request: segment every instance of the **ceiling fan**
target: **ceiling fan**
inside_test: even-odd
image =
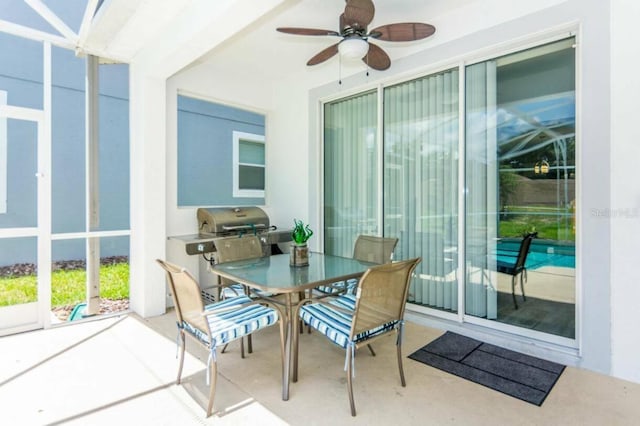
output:
[[[338,53],[350,59],[356,59],[360,58],[370,67],[377,70],[385,70],[389,68],[391,63],[389,56],[382,48],[370,42],[371,39],[396,42],[420,40],[430,36],[435,32],[435,26],[423,23],[398,23],[379,26],[367,33],[367,27],[373,19],[375,12],[375,8],[372,0],[346,0],[346,5],[344,11],[339,18],[339,31],[306,28],[288,27],[276,28],[280,32],[297,35],[322,36],[340,36],[342,40],[319,52],[306,63],[310,66],[321,63],[329,59]]]

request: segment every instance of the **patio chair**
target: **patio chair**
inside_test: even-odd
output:
[[[216,240],[216,260],[218,264],[241,260],[245,260],[258,259],[264,256],[259,238],[254,235],[245,235],[240,237],[233,237]],[[257,296],[267,297],[272,295],[255,290],[256,294],[250,294],[248,289],[240,283],[237,283],[223,277],[219,277],[220,289],[220,300],[246,295],[253,299]],[[247,337],[248,347],[248,353],[252,353],[252,341],[250,333]],[[244,358],[244,341],[242,337],[240,341],[241,357]],[[227,346],[225,345],[221,352],[225,351]]]
[[[359,235],[354,245],[354,249],[353,258],[357,260],[371,263],[382,264],[388,263],[392,261],[393,253],[398,242],[398,238],[389,238],[367,235]],[[333,295],[338,297],[329,301],[337,306],[353,310],[355,306],[355,291],[358,281],[357,279],[352,279],[345,282],[332,283],[330,286],[321,286],[317,288],[321,295]],[[376,355],[372,346],[368,344],[367,346],[372,356]]]
[[[259,238],[254,235],[246,235],[239,237],[233,237],[215,240],[216,252],[216,263],[220,264],[240,260],[258,259],[264,256]],[[248,294],[247,290],[242,284],[236,283],[224,277],[219,277],[221,288],[221,299]]]
[[[496,261],[496,268],[498,272],[508,274],[512,276],[512,295],[515,309],[518,309],[518,306],[515,293],[515,286],[519,275],[523,301],[526,301],[526,297],[525,293],[524,284],[527,280],[527,271],[525,263],[531,246],[532,239],[537,237],[537,231],[526,235],[521,242],[517,255],[511,255],[504,252],[500,252],[500,256]]]
[[[403,318],[411,275],[422,258],[416,258],[404,261],[376,266],[367,270],[358,284],[355,297],[356,302],[353,310],[342,308],[322,300],[304,300],[297,306],[295,316],[299,316],[302,320],[323,334],[332,342],[345,350],[345,369],[347,373],[347,385],[352,417],[356,415],[352,382],[354,374],[354,356],[357,348],[392,332],[397,332],[396,345],[399,371],[402,387],[406,386],[403,370],[401,348],[404,322]],[[294,321],[294,343],[293,382],[297,381],[299,336],[297,330],[297,321]]]
[[[360,261],[378,264],[383,264],[391,262],[394,250],[398,242],[398,238],[388,238],[369,235],[359,235],[354,245],[353,258]],[[327,286],[320,286],[315,289],[323,294],[335,294],[347,292],[353,294],[353,291],[357,285],[358,280],[355,279],[345,282],[334,283]]]
[[[193,276],[185,269],[157,258],[157,262],[166,272],[174,302],[180,345],[180,357],[177,381],[180,385],[183,366],[186,340],[185,336],[189,337],[209,351],[209,355],[207,363],[207,382],[210,387],[209,399],[206,412],[208,417],[212,414],[217,374],[217,363],[216,348],[238,338],[269,326],[279,323],[281,341],[280,345],[281,353],[284,360],[284,325],[281,315],[277,309],[264,306],[246,296],[242,295],[204,306],[200,293],[199,285]]]

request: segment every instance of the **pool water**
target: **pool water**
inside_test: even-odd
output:
[[[525,265],[527,269],[534,270],[546,266],[554,266],[571,268],[575,268],[575,246],[560,245],[551,241],[534,241],[531,246]],[[508,262],[514,262],[519,249],[520,241],[506,241],[498,243],[497,249],[498,260]]]

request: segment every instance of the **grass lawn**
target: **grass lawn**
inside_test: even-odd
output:
[[[52,298],[51,302],[52,308],[80,303],[86,300],[86,272],[83,268],[76,270],[60,270],[52,272]],[[6,306],[37,301],[37,293],[36,276],[32,275],[15,277],[0,277],[0,306]],[[125,299],[129,297],[129,263],[118,263],[109,265],[103,265],[100,269],[100,297],[114,300]]]
[[[544,207],[528,206],[509,206],[508,213],[506,219],[500,212],[499,229],[499,237],[522,237],[526,231],[534,229],[538,232],[538,238],[544,239],[564,241],[575,241],[575,236],[573,229],[573,218],[565,216],[567,210]]]

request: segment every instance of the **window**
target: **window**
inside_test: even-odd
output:
[[[234,197],[264,197],[265,179],[265,145],[264,136],[260,135],[234,131],[233,134],[233,163],[234,167],[233,186],[233,191]]]
[[[266,165],[265,158],[265,115],[201,99],[178,95],[177,175],[178,183],[177,192],[178,206],[183,207],[218,206],[244,206],[264,204],[265,176]]]

